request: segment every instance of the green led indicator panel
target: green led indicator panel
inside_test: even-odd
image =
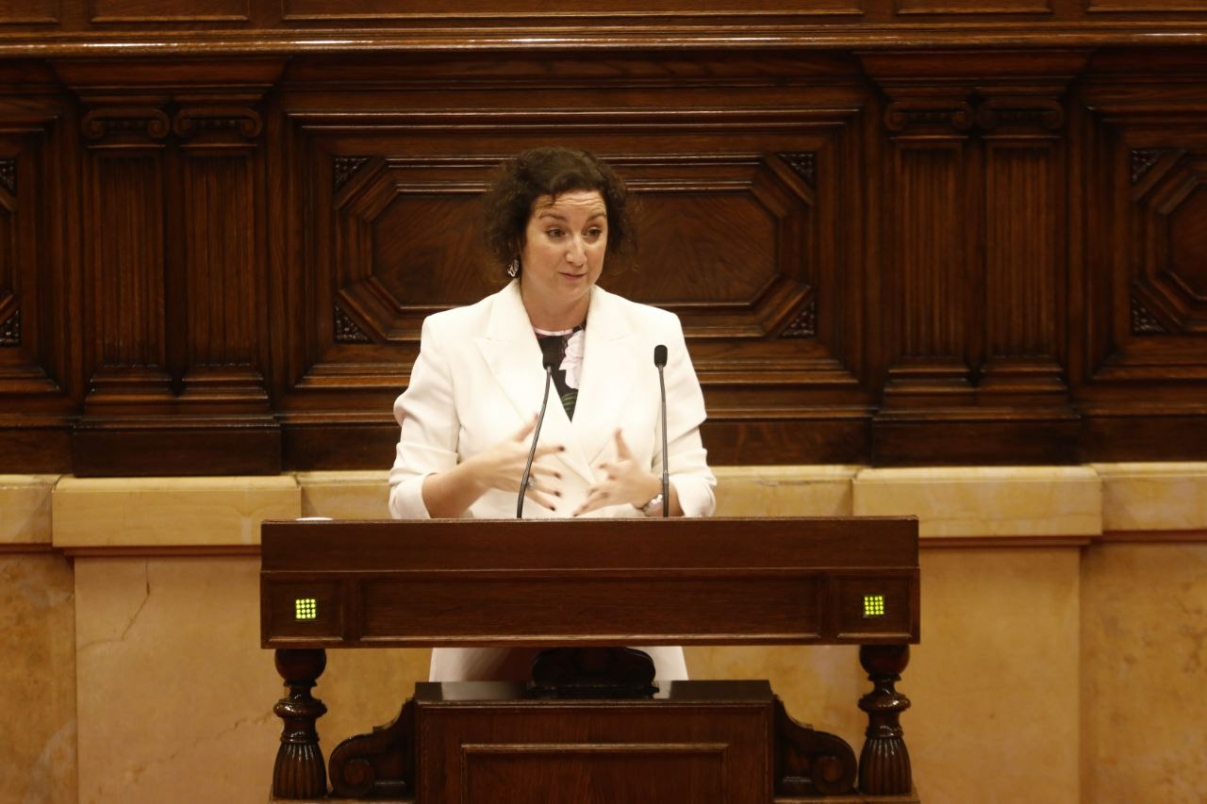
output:
[[[880,617],[885,616],[885,600],[883,595],[864,595],[863,600],[863,617]]]
[[[300,621],[305,620],[313,620],[317,618],[317,601],[313,598],[299,598],[295,600],[295,618]]]

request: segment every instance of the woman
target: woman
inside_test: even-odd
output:
[[[661,517],[663,505],[671,516],[709,516],[715,508],[714,485],[698,430],[706,411],[676,315],[625,300],[596,286],[607,256],[619,255],[632,240],[625,187],[611,169],[588,153],[550,147],[528,151],[507,162],[487,197],[487,243],[511,280],[502,290],[473,305],[432,315],[423,324],[420,352],[408,388],[394,404],[401,434],[391,478],[390,511],[395,518],[512,518],[546,380],[545,363],[552,362],[559,400],[549,400],[525,496],[524,517]],[[430,672],[433,680],[527,679],[534,651],[493,649],[436,649]],[[652,355],[656,346],[666,345],[667,431],[670,478],[668,500],[661,499],[662,442],[659,379]],[[661,680],[687,677],[680,648],[648,648]]]

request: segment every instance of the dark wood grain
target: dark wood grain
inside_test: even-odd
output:
[[[555,521],[309,522],[262,525],[262,640],[265,647],[292,648],[461,645],[768,644],[870,644],[918,640],[917,521],[910,519],[767,519],[633,520],[620,527],[610,520]],[[866,617],[862,603],[867,595],[883,596],[886,611],[880,616]],[[315,600],[316,615],[309,619],[296,616],[297,600]]]
[[[1162,25],[1193,42],[1207,15],[1166,3],[914,2],[792,8],[780,3],[703,10],[670,0],[684,26],[672,30],[622,3],[538,19],[524,2],[490,14],[468,1],[398,12],[396,4],[209,0],[64,2],[53,7],[0,5],[0,218],[0,470],[110,475],[259,473],[388,467],[396,434],[390,406],[407,385],[424,316],[483,296],[499,283],[479,244],[478,198],[500,158],[549,140],[594,150],[615,164],[641,204],[637,265],[609,265],[603,286],[679,314],[709,410],[703,440],[715,465],[1051,463],[1207,458],[1207,287],[1203,214],[1207,206],[1207,50],[1121,44],[1123,14],[1131,33]],[[967,40],[958,50],[933,46],[958,30]]]

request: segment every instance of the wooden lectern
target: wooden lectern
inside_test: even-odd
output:
[[[276,650],[276,665],[290,691],[275,707],[285,724],[273,779],[273,800],[327,799],[327,775],[314,724],[327,709],[309,693],[324,668],[326,648],[485,646],[582,648],[571,655],[613,657],[604,648],[674,645],[856,644],[873,689],[858,702],[870,719],[859,763],[845,740],[793,722],[765,681],[679,681],[637,693],[567,694],[519,683],[420,683],[393,724],[342,742],[331,755],[331,796],[433,804],[449,802],[570,802],[782,804],[822,795],[834,801],[916,801],[899,717],[910,701],[893,688],[908,660],[908,645],[919,641],[918,527],[913,518],[684,519],[374,522],[306,521],[264,523],[262,530],[261,612],[262,646]]]

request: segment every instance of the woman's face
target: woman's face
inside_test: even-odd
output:
[[[541,196],[534,203],[526,230],[525,243],[521,251],[522,270],[521,289],[530,316],[534,313],[560,318],[580,313],[584,318],[589,305],[590,291],[602,272],[607,245],[607,224],[606,205],[599,191],[571,191],[555,197]],[[581,323],[581,319],[566,325],[571,326]]]

